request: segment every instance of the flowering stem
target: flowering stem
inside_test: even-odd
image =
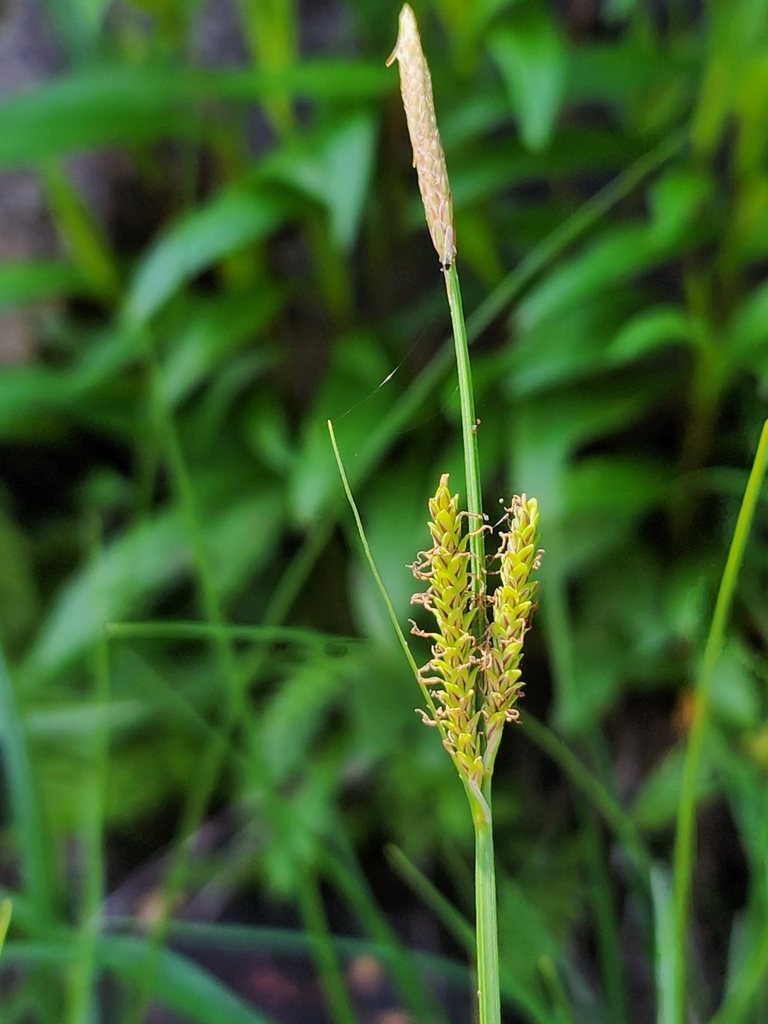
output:
[[[473,806],[473,819],[475,831],[475,864],[476,944],[478,999],[479,1018],[480,1024],[500,1024],[501,1019],[495,871],[492,822],[487,803],[485,808]]]
[[[490,801],[491,775],[485,779],[482,796],[469,794],[475,833],[475,862],[476,948],[479,1024],[500,1024],[501,1019],[495,871],[492,818]],[[475,409],[469,353],[460,287],[456,265],[454,261],[444,272],[453,330],[459,387],[467,499],[467,508],[470,514],[470,548],[473,563],[472,586],[476,598],[485,592],[485,568],[483,515]]]
[[[482,529],[483,517],[476,420],[468,343],[458,274],[455,262],[445,271],[445,280],[453,331],[458,375],[467,499],[467,509],[470,514],[470,548],[473,565],[473,590],[477,596],[484,590],[484,537]]]

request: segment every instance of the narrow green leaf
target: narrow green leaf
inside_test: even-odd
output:
[[[160,951],[152,995],[169,1009],[199,1024],[270,1024],[269,1018],[248,1005],[210,974],[187,958],[168,949]],[[142,980],[146,964],[148,940],[131,937],[101,935],[95,950],[96,962],[103,968],[107,968],[134,984]],[[77,943],[68,938],[43,942],[9,942],[5,948],[5,963],[29,965],[43,964],[64,965],[72,963],[79,953]]]
[[[338,124],[317,139],[294,142],[267,160],[264,170],[265,175],[290,185],[305,195],[323,204],[328,209],[332,237],[340,249],[349,249],[355,241],[367,194],[373,162],[376,137],[376,122],[370,114],[358,114]]]
[[[654,947],[654,960],[657,1006],[657,1024],[675,1024],[677,1018],[674,1012],[674,929],[672,899],[672,881],[670,873],[664,866],[656,864],[651,870],[651,888],[653,905],[655,938]]]
[[[523,142],[531,150],[542,150],[551,139],[564,92],[566,75],[566,53],[552,15],[545,6],[529,2],[521,5],[512,13],[509,23],[493,32],[489,40],[489,49],[505,80],[513,109],[518,119]]]
[[[13,97],[0,106],[0,168],[39,161],[79,151],[118,144],[133,145],[150,141],[169,134],[191,136],[199,133],[198,118],[189,102],[192,79],[188,76],[157,68],[118,66],[90,70],[57,79],[33,90]]]
[[[108,299],[115,299],[119,295],[120,283],[116,264],[106,234],[83,198],[58,163],[54,161],[46,164],[42,174],[54,218],[75,263],[95,294]]]
[[[91,566],[84,567],[60,591],[25,664],[25,670],[38,679],[48,678],[92,644],[106,620],[122,617],[143,597],[176,579],[189,566],[189,554],[179,516],[171,512],[133,528],[106,548],[98,572]]]
[[[15,830],[25,892],[36,924],[43,926],[50,920],[52,912],[51,886],[48,869],[48,856],[51,846],[46,836],[32,771],[24,728],[18,709],[14,685],[5,662],[4,653],[0,649],[0,748],[6,775],[11,815]]]
[[[188,215],[165,231],[151,249],[140,265],[130,290],[125,310],[126,321],[134,325],[143,325],[159,310],[181,285],[223,257],[263,238],[280,224],[285,215],[284,208],[273,198],[240,189],[233,189],[221,194],[205,206]]]
[[[219,111],[199,104],[202,99],[261,100],[280,93],[312,99],[334,101],[364,100],[382,96],[394,87],[387,69],[373,64],[338,60],[316,60],[287,68],[278,75],[255,72],[205,72],[154,65],[110,65],[74,72],[7,100],[0,107],[0,168],[28,164],[76,152],[117,145],[133,146],[168,137],[199,139],[202,120],[216,120]]]
[[[82,275],[74,265],[64,261],[36,261],[0,264],[0,311],[19,305],[37,300],[54,298],[73,293],[86,293],[88,289]]]
[[[5,897],[0,904],[0,955],[4,945],[11,919],[13,907],[11,899]]]
[[[606,354],[609,359],[619,363],[633,360],[661,347],[676,343],[691,344],[695,338],[695,332],[690,320],[682,309],[672,305],[647,308],[627,322],[615,336]]]

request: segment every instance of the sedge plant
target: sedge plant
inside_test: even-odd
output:
[[[431,547],[419,554],[411,569],[427,587],[412,598],[435,618],[435,629],[428,632],[413,624],[412,632],[431,641],[431,659],[419,668],[400,629],[372,557],[339,454],[331,422],[329,428],[340,471],[368,559],[409,662],[426,698],[427,710],[419,710],[425,723],[439,732],[467,794],[475,833],[475,888],[478,1015],[480,1024],[501,1024],[496,893],[491,794],[493,770],[504,725],[520,717],[516,705],[523,686],[520,666],[524,640],[535,605],[536,584],[532,576],[542,554],[537,548],[538,510],[536,500],[516,495],[505,510],[496,554],[486,559],[484,538],[490,530],[483,512],[475,410],[467,335],[456,263],[457,252],[450,185],[435,113],[430,74],[412,9],[406,3],[400,13],[397,43],[386,64],[399,63],[402,98],[428,227],[444,275],[453,331],[460,398],[467,509],[460,509],[459,496],[451,493],[448,474],[442,474],[435,495],[429,500]],[[489,578],[496,578],[496,588],[489,588]]]

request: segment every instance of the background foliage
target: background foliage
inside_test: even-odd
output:
[[[421,214],[395,74],[382,66],[396,35],[397,2],[378,0],[329,3],[49,0],[34,22],[57,73],[8,96],[0,108],[0,158],[7,196],[28,196],[35,231],[0,250],[0,637],[0,729],[5,785],[2,879],[15,904],[1,992],[3,1021],[140,1022],[152,1003],[180,1019],[222,1024],[323,1017],[304,958],[312,950],[330,1018],[373,1020],[404,1006],[414,1020],[471,1019],[464,955],[471,912],[471,824],[450,761],[412,711],[417,694],[363,561],[343,499],[324,425],[332,417],[378,563],[403,623],[414,584],[405,566],[426,542],[426,499],[445,470],[461,481],[458,412],[443,285]],[[537,496],[542,514],[542,603],[526,654],[526,725],[509,733],[499,758],[496,808],[504,984],[510,1022],[667,1021],[668,867],[692,692],[733,525],[764,415],[768,368],[768,4],[764,0],[570,1],[436,0],[418,5],[455,199],[460,266],[471,333],[487,508],[518,490]],[[749,1023],[768,1014],[768,867],[767,510],[759,507],[716,680],[700,782],[701,816],[690,961],[694,1019]],[[353,967],[382,961],[392,988],[362,985]]]

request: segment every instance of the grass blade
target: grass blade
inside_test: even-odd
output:
[[[11,899],[5,897],[0,904],[0,955],[2,951],[10,924],[12,914],[13,906]]]
[[[714,613],[706,643],[701,669],[696,684],[694,713],[687,744],[681,793],[678,808],[676,838],[673,861],[673,905],[674,943],[671,951],[673,978],[671,1024],[685,1024],[686,1012],[688,926],[696,833],[695,822],[697,782],[709,712],[711,682],[723,648],[726,627],[753,517],[768,466],[768,420],[763,427],[737,520],[719,589]]]
[[[249,1006],[209,973],[186,957],[163,948],[159,953],[156,968],[152,973],[150,994],[167,1008],[199,1024],[271,1024],[270,1018]],[[120,936],[102,936],[97,945],[96,956],[99,966],[113,971],[126,981],[140,985],[146,981],[145,969],[149,940]],[[68,937],[42,943],[10,942],[6,944],[5,955],[7,964],[67,966],[78,955],[77,944]]]
[[[304,922],[308,932],[328,1009],[335,1024],[356,1024],[357,1018],[349,996],[327,921],[317,880],[313,873],[307,872],[306,876],[298,881],[298,900]]]
[[[36,792],[23,724],[19,715],[13,683],[7,667],[3,652],[0,648],[0,746],[5,767],[12,818],[15,826],[25,892],[37,926],[42,928],[52,919],[52,896],[47,853],[50,848],[45,832],[41,811]]]
[[[560,766],[574,784],[597,810],[625,848],[642,878],[648,884],[650,877],[650,859],[640,836],[632,820],[622,809],[611,794],[558,736],[530,714],[525,714],[521,720],[521,726],[530,739],[534,742]]]
[[[191,621],[159,621],[155,622],[133,622],[107,623],[105,629],[107,637],[118,639],[169,639],[210,641],[213,636],[256,643],[294,643],[308,646],[343,645],[358,644],[362,642],[354,638],[325,634],[312,630],[295,627],[261,626]]]

